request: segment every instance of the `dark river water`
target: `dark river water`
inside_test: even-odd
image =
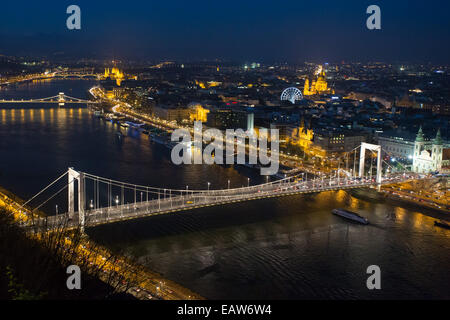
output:
[[[132,256],[149,268],[211,299],[401,299],[450,298],[450,231],[433,226],[434,219],[420,212],[425,209],[412,209],[398,203],[353,196],[347,192],[340,191],[264,200],[208,208],[108,225],[86,230],[89,235],[103,244]],[[249,176],[252,185],[263,181],[258,172],[238,168],[202,165],[192,166],[176,166],[171,163],[169,149],[150,142],[147,137],[132,130],[125,133],[123,140],[117,137],[118,126],[97,118],[84,107],[64,108],[48,105],[22,105],[10,106],[0,105],[0,184],[23,198],[29,198],[65,171],[68,167],[117,180],[152,186],[184,189],[187,184],[190,189],[205,189],[208,181],[212,188],[225,188],[229,179],[233,188],[246,185]],[[32,83],[0,89],[0,99],[17,98],[41,98],[55,95],[61,91],[78,98],[87,98],[87,91],[95,82],[73,80]],[[332,215],[330,211],[336,207],[348,208],[365,216],[372,222],[369,226],[355,225]],[[381,290],[370,291],[366,288],[367,268],[371,265],[378,265],[381,270]],[[50,212],[56,203],[62,212],[66,207],[65,198],[59,195],[46,208]]]

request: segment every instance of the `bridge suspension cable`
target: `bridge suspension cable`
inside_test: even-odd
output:
[[[62,178],[66,175],[67,175],[67,171],[60,176],[44,188],[36,194],[33,196],[23,204],[22,203],[22,207],[23,207],[33,200],[48,189]]]
[[[98,176],[83,172],[84,176],[93,180],[100,181],[98,182],[108,183],[114,186],[123,187],[127,189],[134,189],[140,192],[147,192],[154,194],[161,194],[166,193],[162,191],[168,191],[178,193],[186,193],[187,190],[190,193],[202,193],[209,192],[232,191],[247,189],[256,187],[254,186],[249,186],[241,188],[222,189],[212,190],[204,189],[198,190],[192,189],[188,190],[182,189],[178,189],[162,188],[133,184],[116,180],[111,179]],[[287,177],[282,179],[261,184],[256,186],[272,185],[295,178],[301,177],[301,173],[293,176]]]

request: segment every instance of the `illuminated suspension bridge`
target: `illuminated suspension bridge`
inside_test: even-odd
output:
[[[54,78],[60,78],[67,79],[71,78],[82,79],[90,79],[94,78],[100,80],[102,76],[102,74],[95,73],[91,70],[92,71],[88,71],[84,72],[84,71],[79,72],[75,71],[63,72],[56,72],[52,74],[53,79]]]
[[[336,190],[370,187],[403,182],[420,179],[420,175],[405,171],[397,170],[382,159],[380,146],[365,143],[340,158],[338,168],[328,175],[322,174],[308,177],[307,173],[303,173],[283,179],[262,184],[238,188],[229,188],[211,191],[209,182],[206,190],[175,189],[162,188],[132,184],[103,177],[75,170],[71,168],[29,200],[24,205],[28,205],[63,178],[67,183],[50,197],[33,210],[37,210],[67,189],[68,212],[61,214],[38,219],[32,222],[48,229],[54,229],[64,224],[66,228],[84,228],[121,221],[206,207],[259,199]],[[366,150],[370,150],[370,167],[366,160]],[[367,167],[369,167],[369,172],[365,172]],[[375,168],[375,174],[372,173]]]
[[[27,100],[23,99],[17,100],[6,100],[4,99],[0,100],[0,103],[6,104],[7,103],[11,103],[15,104],[22,103],[43,103],[47,104],[52,103],[56,103],[61,106],[65,105],[66,103],[69,104],[93,104],[98,103],[98,102],[90,100],[85,100],[68,96],[66,95],[62,92],[59,93],[59,94],[55,96],[37,99],[31,99]]]

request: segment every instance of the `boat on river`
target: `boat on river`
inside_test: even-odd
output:
[[[436,226],[447,229],[450,229],[450,224],[442,220],[440,221],[435,221],[434,224]]]
[[[368,219],[365,218],[354,212],[349,211],[344,209],[333,209],[332,212],[334,214],[345,218],[362,224],[366,225],[370,224],[369,223]]]

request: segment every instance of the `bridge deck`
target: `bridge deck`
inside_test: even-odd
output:
[[[279,185],[268,185],[261,187],[260,185],[241,189],[222,190],[212,191],[201,193],[191,193],[187,192],[187,195],[178,196],[164,199],[154,199],[147,201],[119,205],[85,211],[85,226],[90,227],[122,221],[200,208],[260,199],[302,194],[314,193],[326,191],[340,190],[370,187],[374,186],[374,182],[354,179],[340,179],[339,182],[335,179],[329,179],[322,181],[318,180],[305,182],[291,183],[286,183]],[[80,224],[78,212],[70,214],[66,213],[61,215],[48,217],[44,223],[49,229],[56,228],[64,223],[66,228],[76,228]],[[411,178],[403,179],[399,178],[387,181],[382,184],[389,184],[408,181]]]
[[[57,103],[76,104],[80,104],[95,103],[99,103],[95,101],[84,100],[86,101],[50,101],[30,100],[0,100],[0,103],[46,103],[44,104],[53,103]]]

